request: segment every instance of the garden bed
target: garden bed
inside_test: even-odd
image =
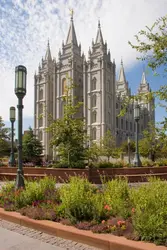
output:
[[[115,236],[123,236],[128,239],[132,239],[136,241],[148,241],[167,246],[167,225],[166,221],[167,217],[167,181],[163,182],[153,178],[147,185],[143,185],[137,189],[130,189],[126,180],[118,179],[106,182],[103,178],[103,183],[100,189],[96,186],[91,184],[84,176],[80,177],[75,176],[70,178],[69,185],[64,185],[59,188],[55,188],[55,179],[52,177],[46,177],[43,179],[35,181],[26,181],[26,189],[15,190],[14,183],[8,183],[0,190],[0,206],[8,211],[15,211],[21,213],[19,223],[31,222],[35,220],[47,220],[52,222],[45,222],[53,233],[55,232],[51,225],[57,225],[64,224],[67,226],[73,226],[77,230],[81,230],[81,235],[84,234],[82,230],[86,233],[93,235],[102,234],[106,237],[107,242]],[[41,225],[39,231],[43,227],[45,231],[45,225],[38,223],[33,225]],[[31,217],[30,221],[23,216]],[[6,213],[1,211],[1,215]],[[5,215],[10,217],[10,213]],[[15,220],[14,215],[11,219]],[[137,249],[145,249],[143,248],[135,248]],[[135,249],[133,248],[126,248],[129,249]]]

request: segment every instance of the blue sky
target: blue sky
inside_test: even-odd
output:
[[[7,125],[9,125],[9,107],[17,105],[17,99],[14,93],[14,72],[15,66],[22,64],[26,66],[28,71],[27,94],[24,100],[24,130],[33,125],[33,113],[34,99],[33,76],[38,67],[40,60],[45,54],[48,37],[50,41],[52,56],[58,59],[58,52],[62,44],[62,40],[66,40],[70,20],[69,11],[70,7],[74,9],[74,21],[78,41],[81,42],[82,49],[87,57],[89,46],[91,46],[92,39],[96,37],[98,19],[100,18],[103,37],[107,42],[111,53],[111,58],[116,60],[117,74],[120,67],[121,56],[123,59],[126,76],[133,93],[136,93],[141,77],[143,67],[142,63],[136,60],[137,52],[128,45],[128,40],[135,42],[134,34],[136,34],[147,25],[151,26],[157,18],[166,15],[167,5],[167,0],[142,0],[138,1],[130,0],[87,0],[83,1],[69,0],[1,0],[0,3],[0,62],[1,67],[0,74],[0,82],[1,86],[0,97],[0,114]],[[147,79],[152,89],[156,88],[165,82],[165,79],[158,77],[153,77],[151,72],[147,75]],[[165,113],[161,108],[156,108],[156,121],[162,120]]]

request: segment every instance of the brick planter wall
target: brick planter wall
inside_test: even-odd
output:
[[[57,169],[51,168],[46,168],[24,167],[24,174],[25,178],[42,178],[46,175],[49,176],[49,175],[53,176],[58,180],[56,181],[62,183],[60,182],[68,181],[69,176],[82,175],[86,176],[90,182],[97,184],[100,184],[101,182],[100,176],[105,174],[106,178],[110,180],[119,176],[122,178],[127,177],[129,182],[147,181],[148,176],[154,176],[158,177],[162,179],[167,179],[167,168],[166,166],[162,167],[150,167],[130,168],[122,168],[94,169],[69,169],[65,168],[65,169],[61,168]],[[0,167],[0,180],[3,180],[5,178],[12,180],[16,178],[17,168],[7,167]]]

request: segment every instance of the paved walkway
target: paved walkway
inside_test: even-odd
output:
[[[3,220],[0,219],[0,250],[54,250],[101,250],[84,244],[75,242],[70,240],[63,239],[59,237],[54,236],[32,229],[13,223]]]
[[[66,248],[62,248],[50,245],[50,244],[42,242],[38,240],[36,240],[27,236],[24,236],[14,232],[8,230],[3,228],[0,228],[0,250],[38,250],[36,249],[43,250],[63,250]]]

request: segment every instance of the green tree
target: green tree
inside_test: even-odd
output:
[[[143,131],[143,140],[142,138],[139,142],[139,150],[141,155],[145,157],[149,157],[150,159],[154,161],[156,156],[160,153],[162,145],[162,141],[160,136],[159,135],[159,130],[155,125],[153,122],[150,122],[147,129]]]
[[[148,64],[148,70],[149,68],[154,71],[154,75],[158,75],[158,70],[161,66],[162,67],[164,71],[162,75],[166,77],[167,69],[167,15],[163,17],[162,17],[155,21],[155,23],[150,27],[146,26],[145,30],[141,30],[135,37],[137,42],[136,46],[130,42],[129,43],[133,49],[134,49],[141,53],[141,56],[137,59],[144,61]],[[163,101],[167,102],[167,86],[165,82],[157,91],[154,91],[147,95],[148,100],[154,98],[152,97],[157,97],[160,101],[159,105],[165,107],[167,111],[167,107],[166,103],[162,102]],[[162,123],[164,124],[164,129],[166,129],[167,125],[167,119],[166,117]]]
[[[128,151],[128,141],[124,141],[121,145],[121,147],[120,147],[122,152],[125,152],[127,155]],[[131,140],[130,141],[130,152],[135,152],[135,141]]]
[[[0,117],[0,155],[1,157],[6,156],[10,154],[10,142],[9,138],[10,140],[9,133],[10,129],[5,127],[5,125],[2,119],[2,117]]]
[[[74,91],[75,86],[72,82],[72,78],[68,78],[70,84],[66,88],[65,95],[63,96],[64,110],[64,115],[60,118],[52,121],[50,125],[47,130],[52,136],[50,143],[51,147],[55,148],[57,154],[60,158],[60,162],[69,165],[69,167],[79,167],[84,166],[85,149],[84,145],[86,141],[86,133],[84,119],[79,117],[78,118],[78,113],[84,103],[77,101],[75,97],[72,97],[73,89]]]
[[[99,160],[100,155],[101,157],[101,150],[100,145],[96,144],[98,143],[92,142],[91,141],[91,145],[86,149],[86,159],[88,159],[88,164],[90,163],[89,161],[94,162],[92,163],[97,163]]]
[[[23,160],[27,162],[33,162],[37,164],[39,164],[41,160],[41,156],[43,149],[43,147],[41,143],[36,137],[33,133],[33,131],[31,127],[29,127],[29,131],[23,136]]]
[[[116,146],[115,137],[112,136],[114,135],[112,135],[110,130],[107,130],[107,131],[102,139],[100,140],[101,150],[102,155],[107,157],[108,159],[108,163],[110,159],[110,157],[115,158],[119,158],[120,151]]]

